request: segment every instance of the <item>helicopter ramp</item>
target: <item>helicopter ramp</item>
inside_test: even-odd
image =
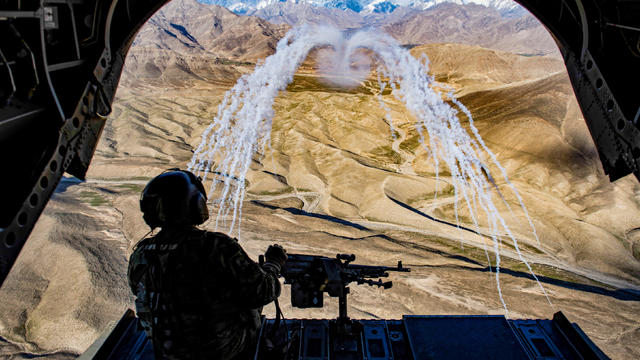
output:
[[[270,359],[311,360],[350,359],[374,360],[391,359],[538,359],[609,359],[584,333],[577,324],[571,322],[559,311],[551,319],[513,320],[500,316],[440,316],[408,315],[399,320],[352,320],[347,332],[335,320],[319,319],[295,319],[278,321],[273,319],[264,319],[259,343],[255,352],[254,360]],[[94,343],[79,359],[122,359],[141,360],[154,359],[152,344],[138,325],[138,320],[130,309],[109,333]]]

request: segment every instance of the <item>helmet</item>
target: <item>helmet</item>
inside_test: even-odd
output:
[[[140,207],[145,221],[152,229],[158,227],[169,224],[174,225],[199,225],[208,219],[209,215],[206,203],[207,195],[201,180],[189,171],[177,169],[169,169],[151,180],[143,190],[140,200]]]

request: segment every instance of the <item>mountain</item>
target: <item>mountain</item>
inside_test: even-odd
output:
[[[473,4],[460,5],[452,2],[443,2],[423,10],[414,7],[396,6],[388,2],[375,3],[379,10],[368,13],[316,6],[305,3],[279,2],[247,13],[275,24],[285,24],[296,26],[306,23],[311,24],[330,24],[346,30],[368,27],[380,28],[403,44],[409,45],[431,43],[460,43],[523,54],[560,56],[556,45],[548,31],[530,13],[524,13],[519,16],[505,16],[496,8]],[[385,9],[394,11],[385,13]]]
[[[220,6],[201,4],[194,0],[173,0],[155,14],[142,28],[134,41],[127,58],[122,81],[126,84],[137,83],[141,80],[156,82],[166,81],[176,85],[190,79],[234,81],[244,69],[238,67],[254,65],[256,61],[273,53],[277,43],[289,29],[288,25],[274,25],[265,20],[251,16],[239,16]]]
[[[380,2],[372,3],[367,7],[369,7],[371,12],[376,13],[391,13],[399,6],[389,1],[382,1]]]
[[[254,10],[248,12],[251,16],[255,16],[275,24],[287,24],[293,26],[301,25],[305,23],[321,25],[322,24],[332,25],[342,29],[358,28],[364,26],[366,22],[362,15],[350,10],[341,10],[334,8],[319,7],[306,3],[279,2],[263,8]]]
[[[426,11],[417,12],[398,20],[383,25],[382,29],[404,44],[447,43],[459,43],[482,46],[482,47],[518,53],[535,55],[550,54],[559,55],[557,47],[551,36],[538,20],[529,14],[516,18],[504,18],[497,9],[478,5],[459,5],[449,3],[435,6]]]
[[[358,13],[388,13],[392,12],[399,7],[410,7],[423,10],[442,3],[453,3],[461,5],[472,4],[477,4],[496,9],[506,15],[522,14],[523,9],[520,5],[511,0],[424,0],[420,1],[406,0],[294,0],[290,1],[270,0],[199,0],[203,3],[220,5],[240,14],[250,13],[262,9],[270,7],[279,3],[286,3],[305,4],[317,7],[342,10],[349,10]]]
[[[158,11],[145,25],[140,31],[133,44],[133,48],[149,47],[172,50],[185,53],[202,52],[222,57],[232,57],[238,61],[255,61],[273,52],[277,42],[284,34],[289,27],[274,25],[260,18],[248,16],[239,16],[222,7],[201,4],[194,0],[174,0]]]
[[[552,54],[560,56],[555,43],[544,27],[531,15],[527,13],[516,17],[503,16],[497,5],[492,7],[473,4],[460,5],[453,2],[433,1],[425,11],[413,6],[397,6],[387,1],[370,2],[374,9],[370,12],[338,9],[335,4],[325,7],[309,2],[275,2],[255,10],[246,11],[246,16],[240,16],[221,6],[204,4],[193,0],[174,0],[157,12],[141,30],[133,45],[130,68],[138,70],[140,66],[133,63],[139,61],[153,74],[166,68],[168,64],[174,64],[172,52],[209,57],[214,64],[234,62],[251,63],[273,52],[278,41],[290,27],[306,23],[332,25],[345,30],[351,30],[366,27],[381,28],[402,43],[409,45],[417,44],[455,42],[523,54],[538,55]],[[188,78],[192,76],[189,64],[183,64],[175,71],[183,71]],[[226,2],[226,6],[232,7],[238,4]]]

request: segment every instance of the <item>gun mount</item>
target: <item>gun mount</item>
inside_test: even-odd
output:
[[[364,284],[381,287],[386,290],[392,287],[392,281],[383,282],[381,278],[389,276],[388,271],[409,272],[409,268],[403,267],[400,260],[396,267],[360,265],[350,264],[356,259],[354,254],[337,254],[335,258],[320,256],[296,254],[290,254],[282,271],[285,283],[291,285],[291,305],[300,308],[323,307],[323,295],[325,291],[330,297],[339,297],[339,314],[338,321],[345,324],[349,319],[347,315],[347,296],[350,291],[348,285],[353,282],[359,285]],[[379,280],[370,280],[377,277]]]

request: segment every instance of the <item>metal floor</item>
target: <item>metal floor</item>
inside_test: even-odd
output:
[[[293,319],[280,322],[278,329],[272,332],[275,319],[264,319],[259,343],[253,359],[294,359],[317,360],[342,359],[494,359],[609,359],[581,330],[577,325],[570,322],[560,311],[551,320],[509,320],[502,316],[405,316],[400,320],[352,320],[347,331],[334,320],[318,319]],[[133,312],[129,310],[111,332],[94,343],[79,359],[154,359],[151,343],[140,328]],[[282,348],[289,349],[283,354]],[[277,344],[270,348],[267,344]]]

